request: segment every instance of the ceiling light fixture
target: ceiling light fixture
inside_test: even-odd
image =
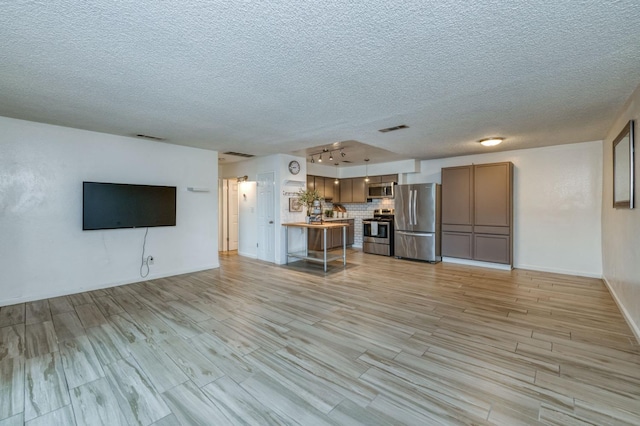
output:
[[[505,138],[501,137],[490,137],[492,138],[487,138],[479,140],[478,142],[484,146],[495,146],[501,143]]]
[[[343,157],[347,156],[346,155],[343,151],[342,147],[340,150],[340,155]]]
[[[314,163],[315,163],[315,160],[313,156],[311,156],[311,161],[309,162]]]
[[[368,163],[370,159],[368,158],[364,158],[366,170],[365,175],[365,182],[367,182],[367,184],[370,180],[368,174]]]
[[[330,154],[329,161],[333,161],[333,156],[331,151]]]
[[[163,137],[154,136],[143,134],[137,134],[134,136],[141,138],[153,140],[158,141],[164,141],[167,139]]]
[[[386,128],[377,130],[380,132],[385,133],[398,130],[403,129],[409,128],[409,126],[402,124],[404,125],[400,125]]]
[[[320,153],[318,161],[319,162],[321,163],[322,161],[322,156]]]
[[[339,163],[335,163],[336,169],[336,177],[334,181],[334,184],[339,184],[338,173],[338,167]]]

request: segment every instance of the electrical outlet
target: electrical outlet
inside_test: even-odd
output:
[[[148,256],[147,259],[149,265],[153,265],[154,264],[154,260],[153,256]]]

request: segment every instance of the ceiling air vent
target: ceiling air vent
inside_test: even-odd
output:
[[[165,138],[159,137],[142,134],[137,134],[134,136],[141,138],[158,141],[164,141],[167,139]]]
[[[255,156],[255,155],[243,153],[234,152],[228,151],[230,152],[224,152],[225,155],[230,155],[247,158],[251,158]]]
[[[381,129],[377,131],[384,133],[398,130],[403,129],[409,128],[409,126],[402,124],[404,125],[400,125],[392,127]]]

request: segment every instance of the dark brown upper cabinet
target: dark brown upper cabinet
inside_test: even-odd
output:
[[[335,183],[335,178],[307,175],[307,188],[311,190],[316,189],[324,199],[325,201],[335,203],[366,203],[368,192],[367,185],[373,183],[384,183],[397,182],[398,178],[398,174],[391,174],[389,175],[371,176],[369,183],[365,182],[365,177],[346,178],[340,179],[338,184]]]
[[[473,166],[443,168],[441,181],[442,185],[442,224],[469,225],[473,225]]]
[[[512,163],[496,163],[492,164],[484,164],[474,166],[474,193],[475,197],[474,210],[474,225],[479,226],[510,226],[511,222],[511,185]]]

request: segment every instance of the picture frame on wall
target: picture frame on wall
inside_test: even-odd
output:
[[[303,210],[303,205],[298,201],[300,200],[296,197],[290,197],[289,200],[289,212],[302,212]]]
[[[619,208],[634,209],[634,177],[635,173],[634,166],[634,121],[630,120],[619,134],[613,141],[613,207],[617,209]]]

